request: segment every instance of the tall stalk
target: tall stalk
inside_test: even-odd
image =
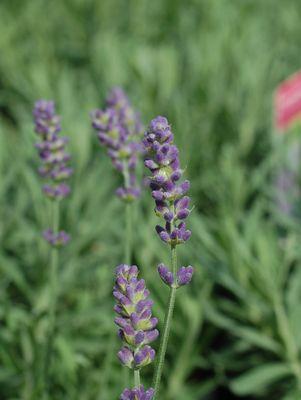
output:
[[[124,216],[124,220],[126,236],[124,242],[124,255],[123,259],[127,265],[131,265],[132,259],[132,203],[126,201],[124,209],[125,211]],[[107,387],[110,371],[110,367],[113,361],[113,357],[115,353],[115,332],[112,330],[109,338],[108,349],[104,363],[104,374],[101,383],[99,400],[106,399],[107,393]],[[123,178],[124,176],[124,186],[127,188],[129,185],[129,179],[128,168],[126,163],[124,163]],[[124,386],[128,386],[130,378],[128,368],[124,368],[123,374]],[[139,383],[140,379],[139,371],[134,371],[134,381],[136,382],[137,377],[139,376]],[[138,375],[135,373],[138,372]]]
[[[125,262],[128,266],[132,264],[132,213],[133,211],[131,202],[126,202],[125,207],[125,227],[126,231],[125,246],[124,252],[125,258]],[[128,165],[127,162],[124,162],[123,174],[124,180],[124,185],[126,189],[130,186]],[[129,383],[130,379],[130,373],[128,368],[124,368],[123,376],[124,382],[124,386],[127,387]],[[140,385],[140,374],[139,370],[134,370],[134,381],[136,387],[136,381],[139,381],[139,387]]]
[[[52,246],[51,250],[50,259],[50,273],[49,277],[50,287],[50,298],[48,314],[49,322],[48,338],[47,339],[45,360],[44,369],[44,398],[48,400],[49,376],[51,365],[53,349],[53,344],[56,321],[56,313],[58,290],[58,262],[59,264],[58,250],[56,246]],[[59,230],[59,216],[60,218],[59,201],[54,199],[51,203],[51,216],[52,228],[54,235],[58,234]]]
[[[52,336],[55,329],[56,307],[57,303],[58,287],[58,251],[57,247],[53,246],[51,250],[51,259],[50,282],[50,306],[49,310],[50,330],[49,330]],[[55,200],[52,203],[52,228],[55,235],[59,232],[59,219],[60,215],[59,208],[59,201]]]
[[[127,202],[125,206],[125,212],[126,216],[125,221],[126,229],[125,248],[124,252],[125,256],[125,263],[129,265],[131,265],[132,259],[132,211],[133,213],[132,207],[132,203]]]
[[[166,311],[153,383],[154,399],[158,397],[171,326],[176,297],[176,292],[179,287],[190,283],[193,273],[193,266],[177,268],[177,260],[176,245],[185,243],[191,237],[191,231],[186,228],[185,220],[189,215],[191,211],[189,208],[190,198],[184,195],[188,192],[191,183],[187,180],[180,182],[183,172],[180,166],[179,151],[175,144],[173,143],[174,137],[167,119],[159,115],[151,121],[143,141],[146,154],[144,165],[151,171],[150,183],[150,187],[152,191],[152,196],[156,203],[155,211],[158,216],[161,217],[164,223],[156,226],[157,233],[162,241],[169,244],[171,249],[171,272],[167,266],[162,263],[158,265],[158,272],[162,280],[169,288],[169,297]]]
[[[50,213],[51,223],[49,228],[43,232],[44,239],[51,245],[51,249],[49,271],[49,286],[50,290],[48,314],[48,330],[46,333],[46,343],[42,345],[41,358],[41,365],[39,365],[38,393],[44,398],[48,398],[49,372],[51,368],[51,358],[53,350],[53,338],[55,330],[56,320],[56,313],[58,290],[58,267],[59,257],[57,248],[66,245],[71,237],[64,231],[59,231],[60,220],[59,222],[60,212],[59,205],[60,201],[68,196],[70,192],[70,187],[67,183],[68,178],[72,175],[73,169],[67,165],[70,158],[70,154],[66,152],[65,146],[68,141],[67,137],[59,135],[61,129],[60,116],[56,114],[54,101],[41,99],[35,102],[33,113],[35,126],[35,131],[39,137],[39,141],[35,145],[38,151],[41,162],[39,169],[39,173],[46,181],[43,190],[44,195],[51,200],[51,206]]]
[[[170,332],[173,313],[176,297],[177,286],[173,285],[170,288],[169,298],[166,312],[164,321],[163,332],[160,343],[159,350],[155,372],[154,377],[153,385],[155,392],[154,396],[154,400],[156,399],[159,392],[160,385],[164,364],[167,347]],[[171,256],[172,272],[174,277],[174,281],[176,281],[177,261],[177,255],[175,246],[171,246]]]

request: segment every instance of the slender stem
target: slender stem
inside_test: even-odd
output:
[[[130,265],[132,260],[131,261],[132,245],[132,204],[128,202],[125,205],[125,228],[126,232],[125,245],[125,260],[126,264]],[[128,163],[125,159],[123,165],[123,172],[124,184],[125,188],[129,188],[130,186],[130,177]]]
[[[139,388],[141,384],[140,381],[140,370],[138,369],[139,370],[134,370],[134,383],[136,388]]]
[[[53,349],[53,339],[55,330],[56,318],[56,312],[58,289],[58,255],[58,250],[55,246],[51,248],[50,263],[50,274],[49,278],[50,286],[50,301],[48,314],[49,320],[49,328],[47,341],[46,348],[45,363],[44,370],[45,383],[44,387],[46,391],[44,398],[48,398],[47,390],[49,386],[49,373],[51,365],[51,360]],[[51,214],[52,224],[52,229],[54,234],[57,234],[59,230],[59,201],[52,201],[52,210]]]
[[[132,261],[132,210],[132,203],[126,203],[125,208],[125,217],[126,221],[125,222],[126,227],[125,248],[125,260],[126,264],[130,265]]]
[[[100,386],[99,400],[105,399],[107,398],[109,375],[110,377],[111,366],[113,362],[113,355],[115,351],[116,343],[116,333],[112,330],[109,337],[108,342],[108,349],[103,365],[103,373]],[[124,259],[126,264],[130,265],[132,261],[132,203],[125,203],[125,231],[126,233],[124,241]],[[128,386],[130,379],[130,374],[128,368],[123,368],[123,376],[124,386]],[[127,188],[128,182],[128,173],[126,168],[124,168],[124,183]],[[140,374],[139,376],[139,382],[140,380]]]
[[[170,332],[173,313],[175,303],[177,287],[173,286],[170,289],[168,304],[164,322],[163,331],[159,348],[159,353],[158,355],[156,368],[154,378],[153,385],[155,392],[154,396],[154,400],[157,398],[159,391],[160,385],[164,364],[165,358],[168,342]],[[172,245],[171,250],[172,271],[176,279],[177,260],[176,247]]]
[[[125,227],[126,231],[124,255],[125,262],[127,265],[131,265],[132,261],[132,203],[127,202],[125,205]],[[125,386],[127,387],[129,383],[130,379],[130,372],[128,368],[124,368],[124,370],[123,377]],[[125,185],[128,185],[127,180],[125,177]],[[135,376],[135,381],[136,379],[136,374]],[[139,378],[140,380],[140,376],[139,374]]]
[[[58,279],[57,274],[58,276],[58,250],[56,247],[52,247],[51,252],[51,259],[50,282],[50,287],[51,291],[50,298],[50,307],[49,311],[50,327],[50,332],[53,332],[55,325],[55,321],[56,307],[57,299]],[[53,234],[57,234],[59,230],[59,201],[53,201],[52,220],[53,218],[52,225]]]

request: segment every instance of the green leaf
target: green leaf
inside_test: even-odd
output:
[[[283,363],[269,363],[249,370],[245,373],[241,375],[230,383],[230,387],[233,392],[237,395],[241,395],[258,394],[262,393],[266,389],[273,383],[281,379],[287,375],[291,374],[291,371],[288,365]]]

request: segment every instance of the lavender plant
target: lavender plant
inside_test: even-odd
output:
[[[164,322],[163,333],[161,339],[158,358],[153,382],[154,390],[154,400],[158,395],[170,330],[177,289],[181,286],[189,284],[192,278],[193,272],[193,266],[177,268],[177,245],[185,243],[190,238],[191,234],[190,230],[186,229],[185,219],[189,216],[191,210],[189,208],[190,198],[185,195],[189,189],[190,185],[188,179],[180,183],[183,172],[180,165],[178,148],[173,143],[174,137],[169,124],[165,117],[159,116],[152,120],[146,133],[143,142],[146,152],[145,166],[151,171],[150,186],[155,203],[155,212],[164,221],[164,225],[157,225],[156,230],[161,240],[170,246],[171,254],[171,271],[167,266],[162,263],[158,265],[158,272],[163,282],[169,287],[170,291],[167,309]]]
[[[126,203],[126,225],[127,239],[125,243],[125,260],[129,265],[131,261],[131,249],[132,231],[131,224],[132,218],[131,203],[140,196],[140,188],[137,182],[137,164],[143,148],[141,143],[142,131],[142,126],[139,115],[132,106],[128,98],[121,88],[112,88],[106,100],[106,105],[103,110],[99,109],[95,110],[91,113],[92,121],[92,125],[96,130],[101,145],[107,149],[107,155],[111,158],[114,168],[122,174],[123,178],[123,185],[116,190],[116,195]]]
[[[51,205],[51,218],[52,226],[43,232],[43,237],[51,245],[50,275],[49,279],[50,283],[49,329],[45,360],[45,381],[47,379],[52,349],[52,339],[55,327],[55,318],[57,298],[57,279],[59,258],[58,257],[58,248],[66,245],[70,238],[66,232],[60,229],[60,201],[68,196],[70,192],[70,187],[66,182],[73,172],[73,169],[68,166],[70,155],[66,152],[65,148],[68,138],[58,135],[61,130],[60,118],[55,111],[55,105],[53,101],[40,100],[35,103],[33,112],[35,127],[35,131],[41,140],[35,145],[38,151],[41,162],[38,172],[47,182],[43,187],[43,192],[50,201]]]
[[[153,303],[149,298],[149,292],[146,288],[144,279],[138,279],[139,269],[134,265],[131,266],[123,264],[116,268],[116,280],[113,293],[117,303],[114,308],[117,315],[115,322],[119,328],[119,335],[122,340],[124,345],[118,353],[118,357],[123,365],[134,370],[134,375],[135,389],[125,389],[120,398],[122,400],[151,400],[155,391],[151,388],[145,391],[140,381],[140,369],[153,361],[155,356],[155,352],[149,344],[155,340],[160,333],[155,329],[158,322],[157,318],[152,317],[152,307]]]

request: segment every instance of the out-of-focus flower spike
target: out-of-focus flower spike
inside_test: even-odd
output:
[[[92,125],[96,130],[101,145],[107,149],[107,153],[116,169],[124,175],[124,186],[117,189],[115,193],[118,197],[127,202],[132,202],[140,196],[141,191],[136,182],[136,168],[138,160],[143,151],[143,147],[141,143],[142,131],[142,126],[139,115],[132,106],[128,98],[121,88],[113,88],[109,94],[106,101],[106,108],[103,110],[96,110],[91,113]]]

